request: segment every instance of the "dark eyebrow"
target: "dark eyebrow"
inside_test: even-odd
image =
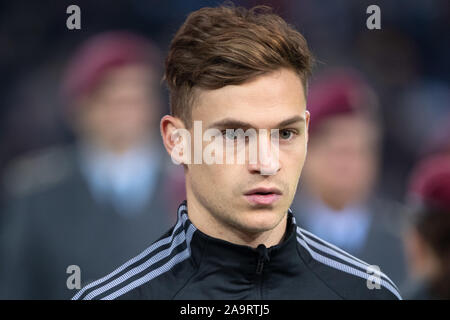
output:
[[[277,125],[276,127],[282,127],[298,122],[304,122],[305,120],[305,118],[301,116],[294,116],[294,117],[284,120]]]
[[[241,129],[248,128],[256,128],[256,126],[255,126],[250,123],[244,122],[240,120],[231,118],[227,118],[220,120],[213,123],[207,128],[211,128],[215,127],[220,128],[243,128]],[[297,116],[292,117],[282,121],[275,126],[275,128],[283,127],[297,122],[305,121],[305,118],[297,115]]]

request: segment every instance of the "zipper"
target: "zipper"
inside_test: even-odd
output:
[[[257,248],[258,254],[258,259],[256,269],[256,274],[258,275],[259,291],[261,300],[262,299],[263,289],[262,291],[263,281],[263,272],[265,264],[270,261],[270,260],[267,247],[263,244],[259,244]]]
[[[261,275],[264,267],[264,264],[270,260],[268,253],[268,249],[267,248],[264,244],[260,244],[257,248],[258,254],[259,254],[258,259],[256,271],[256,274]]]

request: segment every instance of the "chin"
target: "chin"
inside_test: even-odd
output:
[[[252,232],[262,232],[271,230],[276,227],[279,223],[283,217],[279,214],[281,213],[276,212],[272,209],[259,209],[257,210],[253,210],[243,215],[242,220],[240,221],[242,225],[247,231]]]

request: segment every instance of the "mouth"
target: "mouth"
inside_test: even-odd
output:
[[[271,205],[281,198],[282,194],[282,193],[279,189],[275,188],[255,188],[245,193],[244,196],[249,203],[259,205]]]

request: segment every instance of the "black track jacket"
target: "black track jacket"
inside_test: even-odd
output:
[[[395,284],[383,273],[370,268],[368,264],[297,226],[292,211],[288,211],[288,223],[284,240],[278,245],[268,248],[261,244],[256,249],[246,246],[233,244],[226,241],[210,237],[199,230],[190,222],[187,211],[187,204],[186,200],[179,206],[177,224],[139,255],[130,260],[108,275],[87,285],[76,294],[72,299],[210,299],[232,300],[257,299],[402,299]]]

